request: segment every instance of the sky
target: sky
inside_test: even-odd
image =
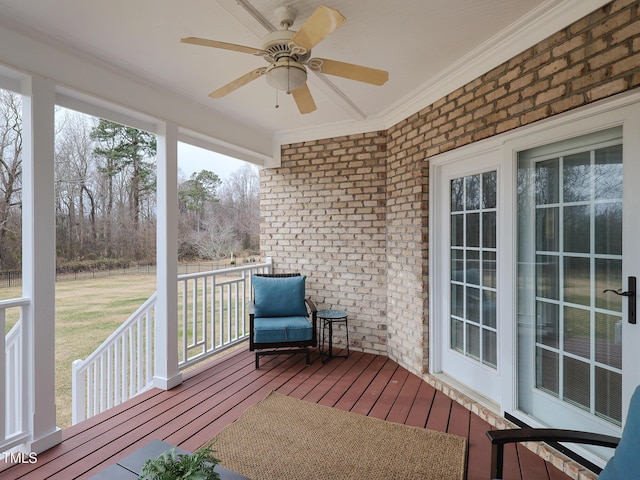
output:
[[[178,147],[178,168],[181,170],[185,177],[189,178],[192,173],[204,170],[209,170],[218,175],[223,181],[229,178],[231,174],[239,170],[248,163],[231,157],[213,152],[191,145],[185,143],[179,142]]]

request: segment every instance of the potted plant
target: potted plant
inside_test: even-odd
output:
[[[150,459],[145,462],[142,471],[141,480],[219,480],[220,478],[217,472],[214,471],[214,467],[219,463],[218,459],[214,457],[212,449],[207,445],[193,454],[187,454],[177,453],[175,447],[154,459]]]

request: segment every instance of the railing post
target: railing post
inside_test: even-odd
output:
[[[75,360],[72,364],[72,424],[74,425],[80,421],[84,420],[86,417],[85,413],[86,411],[86,378],[85,371],[79,368],[82,364],[82,360]]]

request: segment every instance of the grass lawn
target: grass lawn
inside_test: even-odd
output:
[[[56,283],[56,378],[57,400],[57,425],[65,429],[71,425],[71,366],[74,360],[86,358],[94,350],[156,290],[156,277],[152,275],[122,275],[92,279],[62,282]],[[21,288],[0,289],[0,299],[16,298],[21,296]],[[8,323],[13,323],[8,315]]]

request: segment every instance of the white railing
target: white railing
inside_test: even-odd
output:
[[[72,365],[72,423],[74,424],[121,403],[141,392],[149,385],[153,377],[153,344],[155,321],[155,309],[156,295],[155,293],[140,307],[89,356],[84,360],[75,360]]]
[[[25,298],[0,301],[0,365],[0,452],[6,451],[24,442],[29,436],[28,417],[28,405],[25,405],[25,399],[28,399],[28,386],[26,380],[30,376],[27,371],[29,354],[25,322],[21,319],[26,317],[25,310],[30,304],[29,299]],[[15,323],[9,332],[5,335],[8,321],[12,323],[14,319]]]
[[[179,315],[178,326],[180,339],[179,350],[179,366],[181,370],[210,357],[248,338],[249,331],[248,322],[248,308],[251,289],[251,275],[258,273],[270,273],[272,268],[271,259],[264,263],[178,276],[179,290],[178,297]]]
[[[270,273],[272,269],[271,259],[263,263],[255,263],[244,266],[178,276],[178,356],[178,368],[182,370],[206,359],[248,338],[248,303],[251,290],[251,275],[255,273]],[[99,347],[86,360],[77,360],[73,363],[72,382],[72,420],[73,424],[119,404],[149,388],[154,375],[154,363],[155,293]]]

